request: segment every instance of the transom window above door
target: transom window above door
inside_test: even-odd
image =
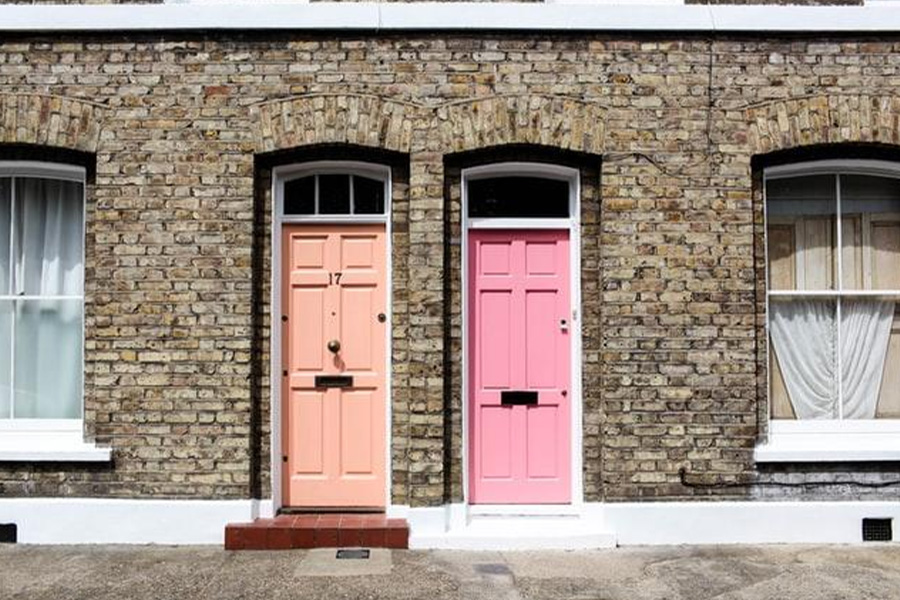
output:
[[[386,188],[385,180],[358,174],[321,172],[284,181],[283,204],[284,215],[312,216],[385,215]]]
[[[570,218],[570,180],[534,176],[504,175],[468,180],[468,218],[510,218],[533,219]]]
[[[766,174],[766,197],[770,398],[772,418],[779,420],[842,420],[900,419],[900,221],[900,170],[894,171],[891,165],[857,162],[827,162],[773,169]]]

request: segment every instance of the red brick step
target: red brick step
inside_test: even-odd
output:
[[[330,547],[353,547],[408,548],[409,528],[405,519],[387,518],[382,514],[329,513],[325,514],[289,514],[279,515],[273,519],[257,519],[251,523],[234,523],[226,525],[225,536],[225,550],[279,550]]]

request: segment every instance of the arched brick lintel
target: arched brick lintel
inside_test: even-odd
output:
[[[415,121],[421,118],[423,107],[410,103],[394,101],[376,96],[349,94],[313,94],[262,103],[252,107],[257,151],[268,152],[316,144],[349,144],[383,149],[406,153],[410,152]]]
[[[80,99],[52,95],[0,93],[0,143],[26,144],[64,148],[92,153],[96,152],[99,144],[103,118],[106,108],[101,105]]]
[[[522,144],[547,146],[591,154],[602,154],[605,134],[605,109],[598,105],[563,96],[539,95],[514,95],[510,96],[494,96],[451,103],[437,107],[436,116],[443,149],[448,154],[510,144]]]
[[[748,107],[745,114],[749,128],[748,141],[753,154],[763,154],[805,146],[857,142],[865,142],[887,144],[900,144],[900,97],[881,95],[819,95],[808,97],[769,102]]]

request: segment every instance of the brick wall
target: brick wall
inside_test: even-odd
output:
[[[394,206],[393,436],[394,502],[429,506],[461,497],[459,376],[458,169],[466,157],[501,157],[511,143],[545,156],[576,157],[583,174],[584,475],[587,500],[778,495],[776,487],[752,488],[753,478],[777,476],[755,471],[751,451],[766,423],[759,196],[753,196],[752,157],[804,145],[854,141],[898,144],[899,38],[614,37],[607,35],[324,35],[276,34],[17,37],[0,43],[0,157],[13,157],[26,144],[49,144],[96,156],[96,177],[88,187],[86,430],[90,437],[115,449],[111,467],[0,465],[0,494],[235,498],[269,494],[268,285],[270,167],[281,162],[346,152],[349,143],[395,169]],[[852,473],[817,473],[794,467],[791,477],[849,477]],[[887,477],[894,466],[860,468],[863,477]],[[828,490],[799,488],[804,497],[822,497]],[[696,485],[682,486],[680,470]]]

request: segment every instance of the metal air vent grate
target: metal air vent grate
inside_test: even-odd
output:
[[[338,549],[336,555],[336,559],[370,559],[370,549]]]
[[[8,523],[6,524],[0,524],[0,543],[17,543],[17,525],[14,523]]]
[[[862,521],[862,537],[863,541],[892,541],[892,518],[864,518]]]

